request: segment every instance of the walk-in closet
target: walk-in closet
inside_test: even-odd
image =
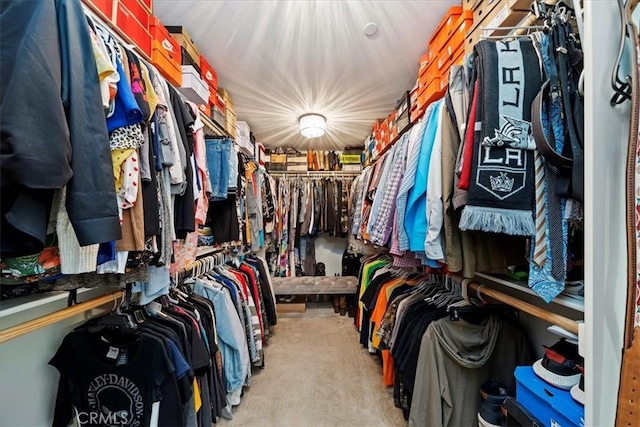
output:
[[[640,37],[640,14],[637,0],[4,0],[0,2],[0,425],[10,427],[72,426],[231,427],[640,426]]]

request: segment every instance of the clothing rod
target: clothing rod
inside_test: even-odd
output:
[[[115,291],[115,292],[104,295],[72,306],[37,318],[0,331],[0,344],[18,337],[61,321],[109,303],[115,303],[124,296],[124,291]]]
[[[315,175],[320,176],[333,176],[337,175],[342,176],[357,176],[362,172],[353,172],[331,171],[308,171],[304,172],[300,171],[269,171],[268,173],[271,175],[290,175],[311,176]]]
[[[468,290],[481,294],[511,306],[549,323],[557,325],[574,334],[578,334],[578,323],[575,321],[559,314],[553,313],[509,295],[505,294],[501,292],[476,282],[468,282]]]

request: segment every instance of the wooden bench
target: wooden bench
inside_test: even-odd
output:
[[[358,281],[357,277],[349,276],[303,276],[301,277],[276,277],[272,278],[272,284],[275,295],[318,295],[322,294],[343,295],[353,294],[357,293]]]

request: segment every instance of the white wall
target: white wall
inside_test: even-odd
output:
[[[620,36],[620,18],[615,1],[587,0],[583,2],[585,7],[585,95],[586,99],[585,122],[585,235],[585,326],[581,339],[586,356],[585,375],[585,385],[587,397],[585,426],[614,426],[618,390],[623,337],[626,290],[625,208],[625,165],[628,129],[628,105],[614,109],[608,105],[612,92],[610,81]]]
[[[42,427],[51,425],[59,375],[56,369],[47,364],[67,333],[90,317],[111,309],[113,305],[108,304],[103,307],[68,319],[0,344],[0,424],[4,427]],[[30,309],[18,311],[7,315],[16,301],[5,301],[0,305],[1,325],[3,329],[28,320],[62,309],[66,307],[66,293],[60,293],[61,298],[42,305],[37,305]],[[78,296],[78,300],[83,301],[106,292],[97,289]]]
[[[316,261],[325,263],[326,271],[326,276],[342,275],[342,256],[344,251],[347,247],[347,238],[331,237],[326,234],[322,234],[315,239]]]

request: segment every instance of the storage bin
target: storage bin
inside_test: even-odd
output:
[[[191,37],[184,26],[166,26],[167,29],[173,38],[177,41],[180,46],[184,48],[193,61],[195,63],[199,63],[199,59],[201,55],[199,51]]]
[[[118,1],[115,12],[114,20],[114,24],[130,39],[132,43],[136,45],[144,55],[151,58],[152,48],[152,37],[149,31],[149,15],[142,9],[143,16],[144,24],[140,22],[132,12],[128,9],[123,1]]]
[[[574,401],[569,392],[553,386],[547,383],[538,377],[531,366],[521,366],[516,368],[515,372],[516,384],[516,400],[537,418],[547,427],[584,427],[584,407]]]
[[[182,85],[181,50],[180,45],[170,36],[168,31],[156,17],[152,16],[150,20],[150,31],[153,38],[152,43],[152,49],[151,60],[152,64],[156,66],[162,75],[172,84],[178,87]]]
[[[178,89],[186,98],[195,103],[208,103],[209,95],[209,86],[201,79],[200,74],[193,66],[185,65],[181,65],[182,73],[182,85]]]

